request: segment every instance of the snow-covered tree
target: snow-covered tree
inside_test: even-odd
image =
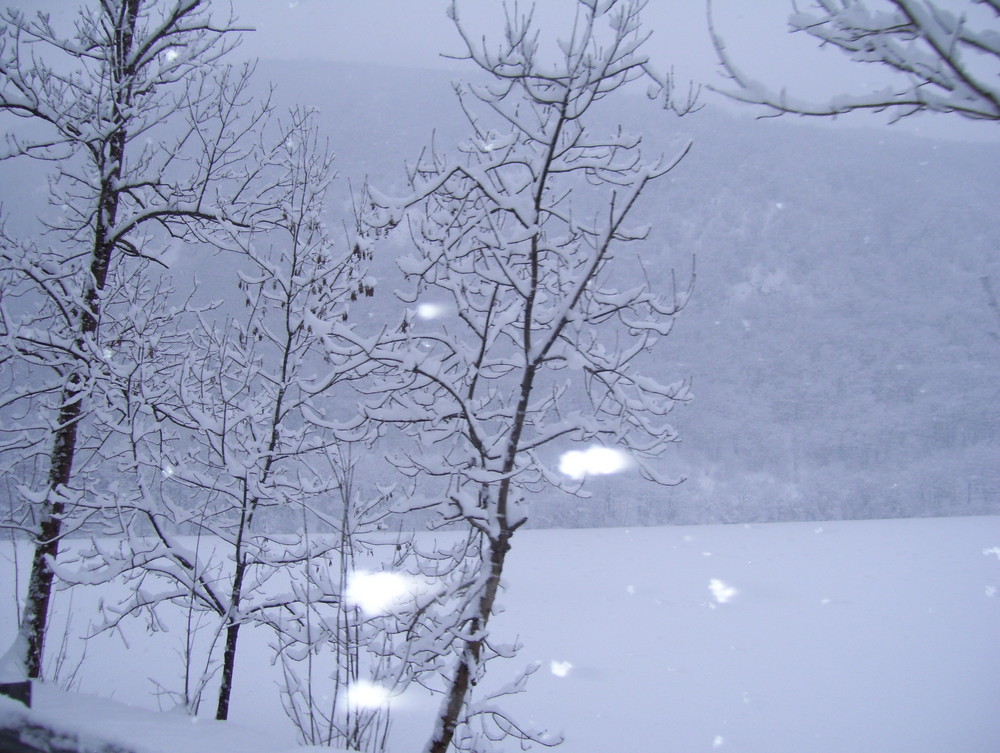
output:
[[[713,39],[721,63],[738,88],[722,91],[737,100],[764,105],[778,113],[830,116],[858,110],[889,111],[895,119],[920,112],[953,113],[972,120],[1000,121],[1000,3],[995,0],[964,0],[959,4],[925,0],[813,0],[805,10],[796,9],[787,22],[793,32],[804,32],[822,45],[837,48],[854,61],[877,64],[898,74],[898,82],[877,91],[840,95],[826,102],[815,103],[779,92],[745,74],[727,50],[724,40],[713,30]]]
[[[396,631],[391,606],[395,607],[392,588],[379,590],[380,578],[392,576],[376,568],[399,566],[409,543],[400,535],[386,538],[387,493],[365,496],[354,474],[360,457],[349,442],[338,445],[333,466],[341,505],[337,520],[328,519],[319,536],[335,541],[335,547],[319,557],[310,557],[290,577],[289,584],[294,596],[279,610],[269,610],[267,617],[277,636],[275,646],[283,677],[282,698],[285,711],[298,729],[303,744],[332,746],[369,753],[384,752],[391,720],[389,699],[398,689],[398,662],[394,662],[389,647]],[[308,546],[311,518],[303,511],[301,526],[309,553],[316,548]]]
[[[271,579],[286,580],[305,562],[315,560],[332,544],[274,532],[304,513],[328,529],[339,520],[336,498],[341,495],[335,425],[340,412],[329,396],[341,373],[321,345],[327,321],[347,319],[349,302],[373,293],[373,281],[363,275],[369,254],[359,245],[336,247],[323,217],[334,157],[319,138],[310,112],[295,110],[277,127],[273,146],[252,158],[256,173],[233,208],[243,223],[218,225],[210,235],[220,257],[235,271],[227,289],[242,304],[236,312],[217,305],[183,312],[179,347],[171,348],[174,366],[160,388],[132,401],[138,407],[120,421],[133,452],[116,466],[123,476],[135,477],[134,493],[116,495],[113,513],[130,535],[112,551],[96,545],[65,578],[85,581],[122,576],[132,579],[131,597],[113,609],[112,625],[128,614],[157,609],[168,601],[210,616],[204,670],[185,686],[184,703],[195,712],[208,675],[218,665],[221,680],[216,717],[227,719],[241,627],[249,621],[268,621],[265,610],[294,606],[287,584],[272,594],[263,585]],[[178,531],[195,531],[212,542],[197,554],[177,538]]]
[[[231,19],[211,17],[206,0],[106,0],[80,7],[71,30],[57,29],[48,15],[9,9],[0,14],[0,109],[8,126],[3,158],[31,158],[50,166],[51,210],[42,232],[6,242],[3,256],[3,365],[10,388],[4,394],[2,452],[5,472],[20,491],[24,513],[19,519],[35,538],[36,546],[16,653],[28,677],[39,677],[53,573],[50,564],[58,555],[61,538],[71,531],[78,511],[93,506],[97,491],[80,476],[100,463],[105,448],[93,428],[114,371],[106,363],[122,330],[111,320],[115,293],[111,280],[130,286],[130,270],[138,261],[154,259],[168,237],[183,238],[219,217],[216,188],[245,171],[243,141],[255,118],[245,111],[244,90],[249,71],[232,72],[220,63],[234,42]]]
[[[444,696],[427,752],[442,753],[450,748],[482,750],[488,738],[534,737],[507,718],[490,698],[472,698],[487,659],[506,652],[487,632],[512,538],[528,518],[529,495],[545,487],[585,494],[580,474],[562,475],[553,467],[558,451],[595,444],[595,453],[631,465],[650,480],[671,483],[658,460],[676,438],[666,416],[689,395],[685,381],[669,383],[639,373],[645,355],[666,337],[690,290],[652,284],[641,255],[647,230],[634,221],[645,188],[676,166],[688,148],[666,159],[644,155],[641,139],[618,126],[598,125],[600,117],[614,118],[614,97],[641,80],[680,114],[689,110],[691,102],[674,104],[668,87],[653,77],[641,47],[648,36],[640,24],[641,0],[578,0],[568,36],[548,41],[517,5],[506,7],[506,27],[500,40],[479,40],[468,30],[453,3],[450,13],[464,41],[467,57],[487,80],[455,88],[472,133],[451,155],[427,148],[410,170],[411,195],[395,200],[372,192],[368,197],[378,232],[407,232],[414,251],[398,260],[410,288],[402,294],[409,308],[399,325],[369,339],[350,327],[338,327],[339,346],[365,354],[373,380],[366,383],[368,420],[397,429],[417,440],[395,460],[402,472],[421,480],[423,505],[470,533],[448,553],[436,553],[426,574],[442,577],[446,585],[413,613],[405,651],[426,684]],[[662,273],[661,257],[645,259]],[[428,668],[439,672],[437,682],[426,676]]]

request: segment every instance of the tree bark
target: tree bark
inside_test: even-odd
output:
[[[223,664],[216,716],[216,720],[227,720],[233,683],[238,636],[241,625],[239,621],[231,618],[231,622],[227,628],[226,641],[223,657]]]
[[[469,691],[476,681],[481,656],[486,640],[485,632],[496,600],[506,555],[510,548],[509,540],[513,532],[505,529],[494,543],[492,540],[489,560],[490,572],[483,591],[480,597],[476,616],[469,622],[469,633],[477,637],[466,643],[444,700],[438,722],[426,749],[426,753],[446,753],[450,746],[466,705]]]
[[[57,557],[66,507],[63,498],[72,477],[78,425],[83,415],[85,371],[88,365],[87,351],[94,345],[90,341],[97,335],[102,292],[110,269],[115,243],[111,236],[117,217],[120,198],[117,186],[120,179],[127,137],[126,112],[131,92],[123,84],[132,73],[127,63],[132,51],[134,36],[141,0],[124,0],[116,22],[111,75],[115,100],[112,111],[112,129],[105,143],[90,145],[98,156],[96,166],[100,172],[100,189],[94,226],[94,237],[88,278],[84,283],[75,341],[77,358],[83,361],[68,374],[63,389],[51,455],[48,479],[48,496],[41,513],[24,614],[20,630],[26,637],[27,654],[24,665],[29,678],[40,679],[42,675],[44,646],[54,575],[49,563]]]

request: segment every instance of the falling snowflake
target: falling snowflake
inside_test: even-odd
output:
[[[345,596],[348,603],[360,607],[366,614],[373,615],[385,614],[402,605],[420,591],[421,587],[415,579],[408,575],[390,572],[374,572],[356,571],[350,575]]]
[[[552,660],[550,663],[550,670],[552,674],[558,677],[567,677],[574,666],[570,661],[564,661]]]
[[[626,454],[613,448],[594,446],[582,451],[578,450],[568,451],[561,456],[559,467],[560,472],[578,480],[588,475],[607,475],[616,473],[626,469],[629,465],[629,460]]]
[[[439,303],[426,302],[417,305],[417,316],[423,319],[431,320],[441,318],[445,316],[449,313],[449,307]]]
[[[737,595],[738,591],[733,587],[728,585],[719,579],[714,578],[709,581],[709,589],[715,599],[720,605],[731,601],[733,597]]]
[[[347,692],[347,701],[350,706],[357,709],[372,709],[387,706],[391,696],[390,690],[384,687],[364,680],[362,680],[350,685]]]

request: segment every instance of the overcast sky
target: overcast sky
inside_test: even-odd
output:
[[[231,0],[240,22],[256,30],[246,35],[240,54],[263,59],[336,61],[385,64],[421,68],[462,68],[441,53],[461,53],[460,40],[445,12],[450,0]],[[734,60],[753,77],[805,99],[822,100],[825,95],[883,85],[886,81],[881,66],[853,64],[834,50],[820,50],[806,35],[787,32],[787,18],[792,8],[791,0],[713,0],[714,19]],[[678,79],[725,86],[709,36],[705,0],[650,0],[642,17],[653,34],[647,50],[660,70],[673,68]],[[969,124],[951,116],[908,119],[901,129],[936,135],[955,134],[972,138],[1000,138],[996,124]],[[502,5],[501,0],[458,0],[459,11],[469,25],[486,33],[490,31],[489,13]],[[555,34],[561,10],[574,6],[574,0],[538,0],[536,13],[542,28]],[[27,10],[43,9],[68,19],[78,4],[77,0],[2,0]],[[860,114],[849,119],[851,123],[875,126],[885,123],[885,115]],[[967,0],[938,0],[941,5],[967,4]],[[717,101],[717,95],[705,94],[704,101]],[[227,0],[216,0],[216,4],[225,8]],[[531,6],[530,0],[521,0],[521,7]]]
[[[440,52],[458,51],[458,37],[445,12],[450,0],[238,0],[235,7],[241,19],[261,30],[246,45],[261,57],[290,59],[311,55],[321,59],[395,63],[425,67],[451,67],[455,63],[442,58]],[[654,30],[654,45],[663,57],[696,70],[708,71],[714,64],[708,37],[704,0],[656,0],[648,5],[643,14],[644,21]],[[768,14],[757,12],[769,5],[779,11],[775,18],[780,33],[789,0],[757,0],[753,13],[738,9],[725,15],[740,17],[741,24],[762,20]],[[541,25],[553,29],[559,17],[558,9],[572,6],[571,0],[541,0],[534,11]],[[474,24],[486,15],[484,9],[500,7],[498,0],[459,0],[459,9],[463,18]],[[751,5],[743,0],[735,5],[747,8]],[[286,44],[289,39],[295,39],[295,45]],[[715,0],[727,6],[726,0]]]
[[[343,60],[385,63],[418,67],[455,67],[455,61],[443,58],[441,52],[460,53],[459,38],[445,12],[450,0],[237,0],[235,7],[241,20],[258,30],[245,41],[246,51],[261,58]],[[817,75],[826,75],[824,63],[840,63],[834,56],[816,51],[815,45],[785,32],[791,0],[714,0],[715,16],[720,30],[736,55],[762,77],[772,76],[784,83],[809,80],[808,73],[790,62],[806,54],[814,58],[807,67],[820,68]],[[643,12],[644,21],[653,33],[648,50],[661,68],[673,67],[680,77],[720,82],[715,54],[710,42],[705,0],[651,0]],[[490,10],[502,6],[501,0],[459,0],[460,15],[470,25],[488,34]],[[542,28],[555,33],[560,25],[560,11],[574,6],[573,0],[542,0],[536,3],[536,17]],[[850,71],[851,65],[833,65],[835,70],[861,81],[870,71]],[[522,0],[522,8],[531,4]]]

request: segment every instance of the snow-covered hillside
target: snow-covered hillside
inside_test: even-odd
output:
[[[520,721],[565,734],[565,753],[734,751],[777,753],[942,753],[995,753],[1000,736],[1000,594],[1000,516],[889,521],[531,531],[519,533],[510,557],[503,613],[490,626],[495,638],[524,644],[516,660],[494,665],[485,684],[493,688],[533,661],[540,664],[525,693],[503,702]],[[129,623],[121,637],[80,641],[106,592],[78,589],[58,595],[56,623],[71,622],[64,672],[86,650],[77,678],[79,690],[157,709],[156,683],[175,686],[180,666],[175,652],[184,637],[176,632],[150,632],[148,624]],[[295,742],[294,731],[280,708],[278,677],[263,633],[250,634],[237,675],[232,719],[282,744]],[[393,751],[410,751],[424,743],[433,706],[421,698],[403,697],[393,710]],[[14,631],[13,566],[9,545],[5,553],[0,638],[8,642]],[[143,750],[157,751],[153,726],[145,733]]]

